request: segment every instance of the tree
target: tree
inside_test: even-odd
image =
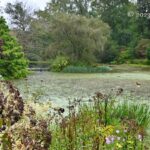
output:
[[[7,26],[5,21],[4,18],[0,17],[0,39],[2,44],[1,45],[0,62],[0,74],[5,77],[8,78],[16,78],[25,77],[27,74],[28,73],[27,68],[28,64],[26,58],[25,60],[24,54],[21,47],[18,43],[15,38],[10,35],[9,32],[8,26]]]
[[[141,39],[138,43],[136,47],[135,48],[135,53],[136,57],[140,59],[141,58],[146,58],[147,56],[147,50],[150,46],[150,39]]]
[[[93,1],[92,6],[92,12],[93,12],[95,16],[100,17],[104,22],[108,23],[112,30],[112,34],[111,35],[113,40],[114,40],[121,46],[128,46],[132,40],[130,39],[133,39],[134,31],[129,29],[136,23],[131,20],[135,18],[128,16],[128,12],[133,11],[135,11],[135,7],[133,3],[129,2],[129,0],[123,0],[125,1],[119,0],[100,0],[98,1]]]
[[[49,47],[49,51],[54,55],[67,55],[71,60],[71,62],[81,62],[90,64],[90,63],[95,61],[95,58],[94,53],[103,51],[108,38],[110,34],[110,30],[108,25],[101,21],[101,20],[93,18],[88,18],[81,16],[65,14],[55,14],[52,20],[51,21],[52,24],[50,33],[52,38],[52,42],[50,46]]]
[[[150,4],[149,0],[138,0],[137,3],[138,13],[139,15],[137,24],[138,26],[138,32],[140,35],[141,36],[144,38],[149,38],[150,40],[150,14],[149,16],[150,12]]]
[[[18,29],[24,31],[28,30],[29,27],[31,22],[32,16],[31,18],[32,14],[33,16],[31,8],[27,7],[27,5],[25,3],[16,1],[14,4],[10,3],[7,3],[5,10],[5,11],[9,16],[10,14],[11,20],[11,24]]]
[[[12,31],[19,41],[19,42],[23,47],[23,51],[25,52],[26,56],[30,51],[31,40],[30,27],[32,20],[33,14],[33,10],[29,7],[28,7],[26,3],[17,1],[13,4],[14,3],[7,3],[5,10],[5,12],[9,15],[11,19]]]
[[[69,13],[79,14],[85,16],[89,16],[90,8],[89,10],[92,0],[53,0],[47,4],[46,11],[50,13],[58,12]]]

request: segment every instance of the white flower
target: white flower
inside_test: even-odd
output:
[[[142,135],[139,134],[138,137],[139,141],[142,141]]]
[[[121,137],[117,137],[117,140],[120,141]]]
[[[119,133],[121,132],[118,130],[116,130],[117,135]]]

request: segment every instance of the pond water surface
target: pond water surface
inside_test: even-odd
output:
[[[80,74],[74,73],[76,74],[63,73],[41,72],[34,72],[33,74],[29,75],[27,79],[17,80],[13,81],[14,83],[19,89],[24,98],[24,99],[28,99],[29,94],[29,92],[31,96],[33,94],[37,96],[39,100],[46,101],[50,101],[57,105],[62,107],[67,105],[68,103],[68,99],[81,98],[89,98],[94,95],[94,93],[99,91],[103,92],[108,93],[112,90],[110,89],[116,89],[120,87],[124,89],[124,93],[130,93],[135,96],[138,101],[142,96],[144,100],[149,101],[150,99],[150,72],[143,72],[121,73],[109,73],[87,74]],[[40,95],[39,97],[36,95]]]

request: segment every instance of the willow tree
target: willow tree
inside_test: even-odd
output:
[[[78,62],[93,63],[95,60],[95,53],[103,51],[104,49],[105,44],[106,44],[110,34],[110,29],[108,25],[100,20],[100,19],[91,18],[87,18],[79,15],[59,14],[55,14],[52,19],[51,22],[51,29],[50,33],[52,38],[52,42],[49,47],[49,49],[51,52],[51,54],[55,54],[55,52],[57,56],[59,54],[66,55],[70,58],[72,62]]]
[[[27,70],[28,64],[27,60],[24,56],[24,53],[22,52],[22,48],[18,43],[16,39],[9,34],[9,29],[5,22],[4,18],[0,17],[0,39],[1,43],[0,50],[0,74],[6,78],[17,78],[24,77],[26,76],[28,72]]]

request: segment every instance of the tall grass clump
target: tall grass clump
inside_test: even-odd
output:
[[[139,126],[147,128],[150,122],[150,109],[148,105],[144,104],[140,104],[134,103],[130,101],[123,101],[116,105],[115,109],[113,113],[113,115],[114,117],[122,119],[122,118],[127,119],[134,119],[138,125]]]
[[[106,66],[93,67],[89,66],[90,67],[86,66],[68,66],[64,68],[63,71],[63,72],[68,73],[97,73],[110,72],[112,69],[110,67]]]

